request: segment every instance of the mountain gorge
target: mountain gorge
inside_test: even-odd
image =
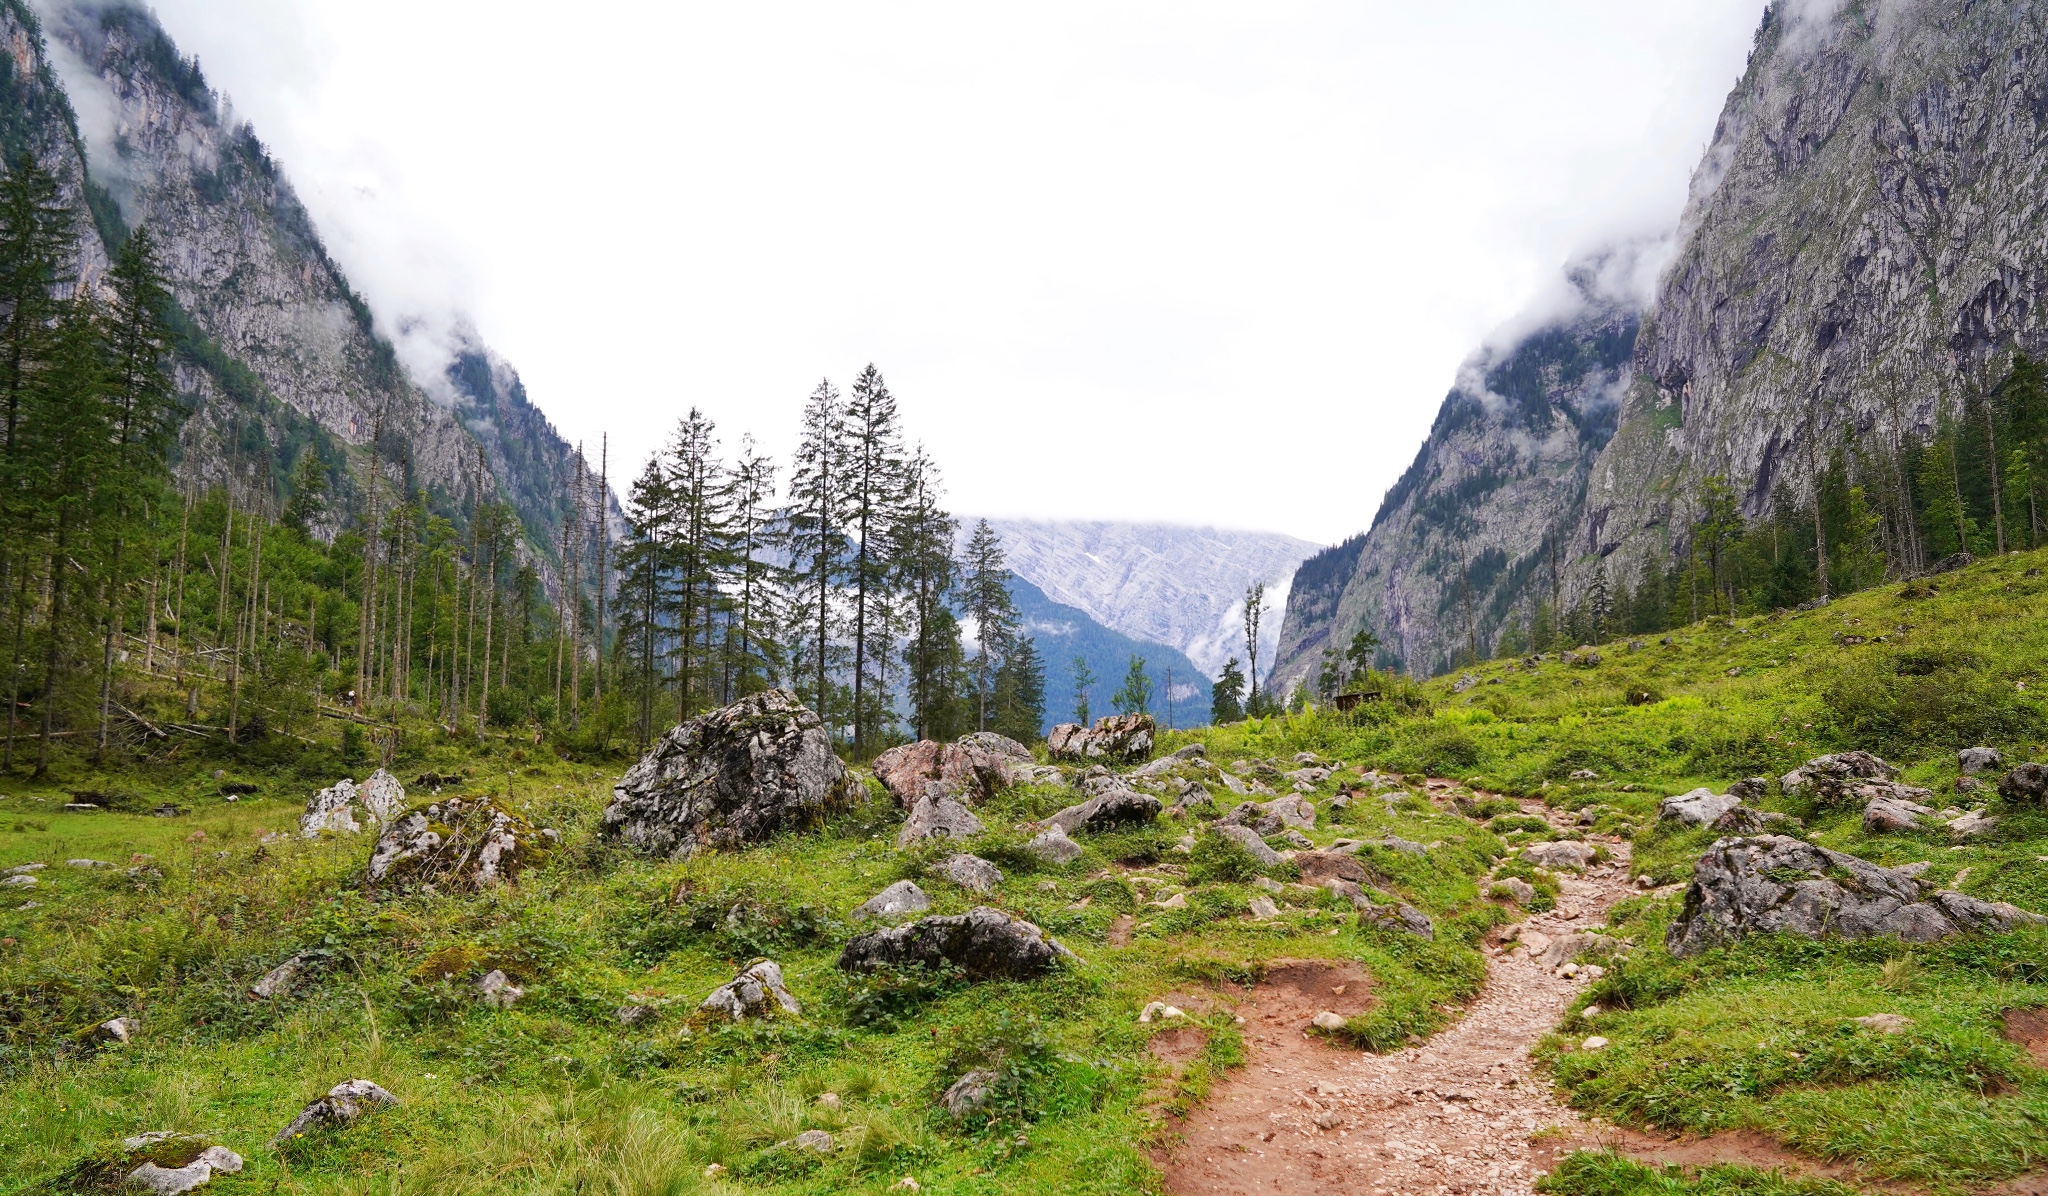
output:
[[[274,506],[304,453],[316,454],[336,501],[326,526],[330,533],[359,505],[372,440],[386,481],[458,520],[481,498],[511,501],[543,556],[571,505],[575,455],[527,398],[515,372],[479,342],[460,347],[443,378],[416,379],[402,366],[365,303],[327,252],[310,216],[253,129],[238,120],[146,9],[122,0],[0,0],[0,35],[8,46],[6,151],[31,153],[68,185],[66,198],[78,208],[78,276],[90,286],[104,268],[107,251],[139,226],[149,227],[175,299],[176,382],[191,413],[182,426],[176,470],[187,489],[226,484],[241,502]]]
[[[1427,676],[1499,650],[1510,627],[1526,627],[1538,601],[1571,608],[1600,587],[1621,596],[1689,551],[1708,478],[1727,478],[1742,518],[1755,523],[1788,503],[1811,504],[1829,459],[1845,453],[1873,505],[1912,505],[1900,455],[1980,415],[2013,353],[2048,349],[2042,292],[2048,287],[2048,11],[2020,0],[1862,0],[1769,5],[1692,184],[1668,263],[1644,298],[1589,306],[1585,315],[1517,340],[1505,357],[1483,352],[1460,376],[1414,466],[1389,493],[1367,533],[1306,563],[1292,590],[1277,673],[1286,685],[1310,677],[1325,646],[1365,624],[1385,641],[1382,659]],[[1926,566],[1926,549],[1907,534],[1887,556],[1895,573]],[[1519,413],[1547,411],[1559,420],[1529,422]]]

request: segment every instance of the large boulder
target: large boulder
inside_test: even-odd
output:
[[[1015,768],[1032,766],[1032,758],[1023,745],[995,733],[980,732],[946,744],[923,740],[893,748],[874,758],[873,773],[900,806],[907,809],[929,794],[956,798],[969,805],[987,799],[1012,782]]]
[[[1081,858],[1084,850],[1056,825],[1044,830],[1030,839],[1025,846],[1026,851],[1047,863],[1062,866]]]
[[[1917,943],[1972,931],[2005,932],[2020,924],[2048,921],[2009,904],[1986,902],[1951,891],[1932,891],[1903,869],[1891,869],[1789,837],[1769,835],[1719,840],[1699,859],[1680,915],[1667,930],[1666,945],[1675,955],[1686,956],[1757,933],[1785,932],[1810,938],[1890,936]]]
[[[732,849],[763,842],[781,833],[811,826],[845,797],[847,776],[817,715],[786,690],[769,690],[693,719],[672,729],[622,777],[604,814],[604,831],[656,855],[682,859],[704,849]]]
[[[1527,844],[1520,852],[1520,858],[1531,865],[1549,869],[1567,868],[1582,869],[1591,865],[1597,857],[1597,849],[1591,844],[1575,841],[1547,841]]]
[[[919,966],[929,969],[955,968],[970,980],[1001,979],[1028,980],[1044,975],[1071,953],[1045,937],[1040,927],[989,907],[978,907],[964,915],[927,917],[904,925],[859,936],[846,945],[838,963],[843,970],[863,972]]]
[[[365,822],[379,829],[385,827],[406,808],[406,795],[402,784],[386,770],[379,768],[359,785],[346,778],[317,793],[309,800],[300,819],[300,833],[307,838],[317,837],[322,831],[354,834],[363,831]]]
[[[1781,778],[1782,789],[1788,794],[1809,794],[1816,805],[1823,807],[1849,807],[1867,804],[1871,796],[1863,791],[1870,782],[1886,782],[1896,779],[1897,771],[1888,763],[1868,752],[1852,751],[1815,758]]]
[[[967,807],[950,797],[931,792],[914,803],[895,844],[900,851],[926,839],[965,840],[983,832],[984,826]]]
[[[1963,775],[1974,775],[1999,767],[2002,762],[2001,753],[1995,748],[1980,746],[1962,749],[1958,753],[1959,772]]]
[[[1101,832],[1122,826],[1149,823],[1157,818],[1163,807],[1159,799],[1124,788],[1110,788],[1084,802],[1061,810],[1046,819],[1045,824],[1071,834],[1078,831]]]
[[[366,874],[366,884],[374,890],[404,890],[427,886],[472,891],[515,880],[521,871],[545,864],[559,836],[553,829],[536,828],[524,818],[486,797],[450,796],[408,812],[392,823],[377,839]]]
[[[1998,789],[2000,796],[2007,801],[2015,804],[2034,803],[2048,805],[2048,765],[2028,761],[2014,768],[2001,780]]]
[[[1156,722],[1147,714],[1107,716],[1097,721],[1093,729],[1085,729],[1076,724],[1062,724],[1054,728],[1048,739],[1048,750],[1053,759],[1073,761],[1105,761],[1115,763],[1138,763],[1150,757],[1156,735]]]
[[[1658,815],[1659,821],[1672,821],[1686,827],[1712,826],[1725,814],[1742,804],[1742,799],[1734,794],[1718,795],[1708,788],[1701,787],[1680,796],[1665,797],[1659,804]]]
[[[1271,847],[1252,829],[1241,825],[1218,825],[1214,832],[1218,837],[1234,844],[1249,854],[1261,867],[1273,867],[1283,862],[1283,857]]]

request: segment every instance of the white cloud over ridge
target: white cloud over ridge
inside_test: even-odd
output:
[[[1270,527],[1329,543],[1366,525],[1377,496],[1407,463],[1459,361],[1547,288],[1562,262],[1591,245],[1670,226],[1762,8],[1755,0],[1562,0],[1539,6],[1496,0],[1419,7],[1386,2],[1049,4],[1009,10],[953,5],[598,3],[574,13],[524,0],[154,0],[164,24],[270,145],[404,360],[424,381],[468,321],[521,372],[535,399],[573,441],[607,431],[627,459],[654,449],[689,404],[785,453],[799,404],[821,373],[843,381],[871,359],[887,372],[913,436],[930,443],[963,510]],[[1289,470],[1308,443],[1332,465]],[[1164,486],[1164,471],[1218,483]]]

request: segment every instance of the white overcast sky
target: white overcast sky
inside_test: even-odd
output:
[[[1143,519],[1270,529],[1329,543],[1363,527],[1422,439],[1462,357],[1542,291],[1568,255],[1604,240],[1669,228],[1762,12],[1762,0],[1351,0],[1347,2],[701,3],[670,0],[153,0],[166,27],[285,165],[337,258],[389,328],[466,312],[567,437],[593,442],[606,431],[628,474],[692,403],[712,414],[730,445],[745,431],[786,453],[800,402],[822,375],[843,385],[872,359],[946,472],[955,510],[992,514]]]

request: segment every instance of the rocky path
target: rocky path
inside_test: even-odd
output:
[[[1558,910],[1533,916],[1515,929],[1521,941],[1490,951],[1488,984],[1457,1021],[1423,1045],[1380,1056],[1330,1046],[1304,1032],[1318,1011],[1355,1012],[1363,975],[1318,964],[1279,966],[1237,1008],[1245,1023],[1249,1064],[1217,1085],[1207,1103],[1190,1115],[1166,1167],[1166,1190],[1176,1196],[1239,1196],[1310,1190],[1320,1195],[1393,1193],[1531,1193],[1533,1181],[1564,1151],[1588,1144],[1592,1130],[1554,1099],[1548,1078],[1536,1072],[1528,1052],[1538,1038],[1553,1028],[1587,977],[1562,975],[1557,955],[1532,959],[1530,950],[1601,922],[1608,907],[1628,894],[1627,843],[1609,843],[1616,860],[1566,881]],[[1524,803],[1528,814],[1550,816],[1538,803]]]

